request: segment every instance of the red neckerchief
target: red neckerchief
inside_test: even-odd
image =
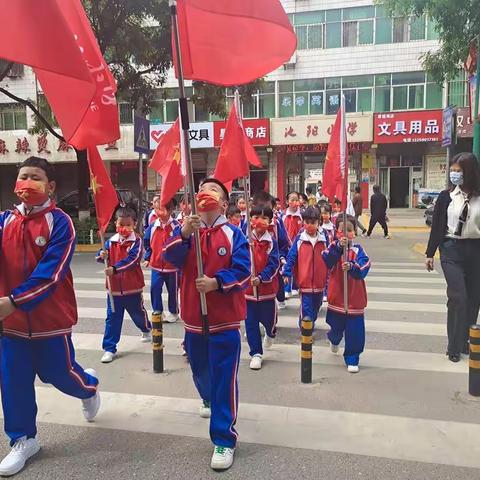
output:
[[[200,229],[200,236],[201,248],[202,258],[204,259],[208,258],[209,252],[208,247],[210,235],[214,232],[218,231],[221,228],[226,224],[222,224],[212,227],[205,227]]]
[[[22,223],[23,223],[27,221],[38,217],[44,215],[49,212],[56,208],[55,202],[51,202],[50,205],[35,212],[24,215],[16,208],[13,211],[13,213],[18,220],[19,218]]]

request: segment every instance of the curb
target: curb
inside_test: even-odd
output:
[[[421,255],[425,258],[425,253],[427,245],[423,243],[417,243],[413,245],[412,250],[417,253]],[[439,253],[438,251],[437,251],[434,258],[438,260],[440,258]]]
[[[94,244],[92,245],[77,245],[75,251],[75,253],[95,253],[101,248],[101,244]]]

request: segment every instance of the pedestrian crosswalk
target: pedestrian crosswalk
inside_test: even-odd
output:
[[[241,442],[373,456],[391,459],[480,468],[480,446],[471,441],[466,449],[464,440],[480,436],[480,419],[476,414],[478,405],[451,401],[468,390],[468,364],[465,358],[456,364],[447,361],[443,349],[446,332],[445,282],[440,272],[427,273],[420,262],[375,262],[368,277],[369,305],[366,313],[367,347],[361,359],[361,372],[356,376],[347,374],[341,355],[333,355],[325,343],[326,327],[323,310],[317,322],[315,344],[313,348],[314,384],[305,386],[300,383],[300,350],[298,336],[298,298],[288,299],[286,310],[279,312],[277,339],[272,349],[265,353],[264,367],[259,373],[248,370],[248,344],[243,340],[240,373],[240,403],[238,426]],[[151,371],[150,346],[141,343],[134,327],[125,322],[125,333],[118,348],[123,356],[108,366],[99,364],[106,299],[101,270],[91,277],[84,272],[74,277],[79,308],[79,324],[73,336],[80,362],[95,362],[102,381],[102,410],[96,422],[88,427],[208,438],[208,424],[198,416],[199,402],[191,382],[188,362],[181,357],[181,324],[165,325],[165,364],[169,375],[154,375]],[[84,424],[67,400],[59,401],[61,393],[39,385],[37,391],[40,407],[39,421],[76,426]],[[147,288],[144,295],[146,308],[151,309]],[[424,348],[412,348],[413,341]],[[150,275],[148,271],[145,279],[148,286]],[[134,386],[148,385],[145,390]],[[369,344],[369,335],[376,338]]]

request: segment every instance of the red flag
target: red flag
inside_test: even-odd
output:
[[[100,232],[104,233],[118,204],[118,198],[117,193],[112,183],[103,161],[98,151],[97,147],[88,147],[88,161],[91,179],[91,186],[94,197],[97,216],[97,221]]]
[[[322,190],[332,203],[335,197],[342,201],[342,207],[347,209],[348,179],[348,151],[344,99],[342,95],[340,110],[339,108],[333,128],[327,152],[323,175],[323,181]]]
[[[183,178],[181,168],[181,156],[180,133],[179,119],[177,119],[173,126],[162,136],[154,155],[149,165],[153,169],[162,177],[162,183],[160,203],[163,207],[174,197],[183,184]]]
[[[185,78],[226,86],[248,83],[269,73],[288,61],[296,49],[297,37],[279,0],[252,0],[230,1],[208,0],[177,0],[178,19],[183,68]]]
[[[249,139],[246,134],[240,117],[237,110],[236,104],[234,101],[226,126],[225,134],[222,142],[214,174],[214,177],[224,183],[227,183],[238,178],[249,176],[249,163],[260,168],[262,165]]]
[[[116,87],[112,76],[102,57],[86,15],[79,0],[45,0],[41,2],[34,0],[0,0],[0,10],[2,14],[2,27],[0,31],[0,57],[32,66],[56,117],[66,141],[79,149],[84,149],[89,145],[106,144],[119,138],[118,112],[115,99]]]

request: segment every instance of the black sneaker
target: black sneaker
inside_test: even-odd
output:
[[[448,357],[450,361],[455,363],[459,362],[461,358],[460,355],[461,354],[448,354]]]

